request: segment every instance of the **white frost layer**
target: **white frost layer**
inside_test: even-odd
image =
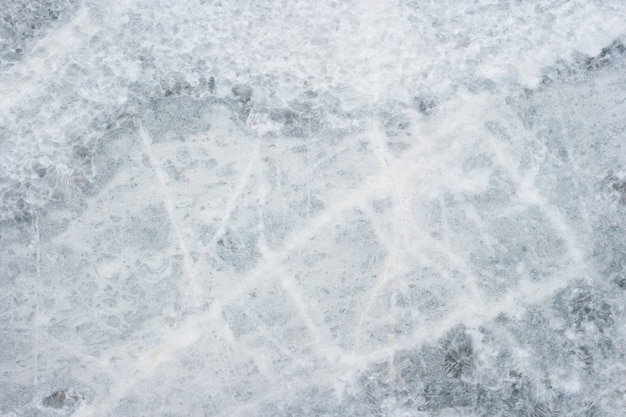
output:
[[[215,76],[217,95],[228,96],[233,83],[246,83],[253,86],[255,107],[281,106],[308,90],[331,93],[347,111],[381,107],[388,99],[409,103],[414,96],[428,95],[444,100],[459,89],[489,84],[500,88],[517,83],[534,88],[541,78],[541,69],[561,59],[569,60],[575,51],[593,55],[619,35],[626,17],[624,2],[481,2],[358,2],[285,2],[281,3],[130,1],[113,5],[87,2],[68,23],[52,30],[27,53],[25,59],[0,74],[0,121],[4,127],[0,165],[1,190],[4,197],[0,218],[10,217],[22,198],[27,207],[36,207],[51,199],[62,198],[93,177],[91,161],[71,157],[75,144],[89,148],[100,138],[102,129],[127,110],[128,101],[158,94],[160,84],[176,80],[196,86]],[[34,174],[32,165],[42,165],[55,174],[42,179]],[[260,134],[273,130],[270,121],[254,125]]]

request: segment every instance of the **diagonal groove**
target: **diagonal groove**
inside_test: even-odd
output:
[[[138,132],[145,150],[148,156],[152,168],[156,174],[160,188],[161,196],[166,208],[170,223],[174,231],[183,256],[183,266],[188,277],[192,290],[193,304],[197,305],[201,303],[205,293],[199,284],[194,272],[192,260],[177,222],[174,209],[164,177],[163,172],[156,160],[152,148],[151,139],[143,127],[141,125]]]
[[[383,195],[388,188],[388,184],[393,178],[393,186],[398,188],[400,180],[385,161],[386,171],[385,178],[378,173],[367,178],[360,186],[316,216],[311,218],[298,230],[291,233],[280,252],[266,252],[257,268],[245,276],[237,289],[215,301],[208,310],[189,315],[181,324],[181,328],[172,330],[164,342],[145,353],[144,358],[158,353],[159,363],[163,363],[175,357],[180,350],[191,344],[198,339],[189,337],[185,343],[172,343],[182,335],[201,334],[206,327],[219,328],[225,326],[221,314],[222,310],[228,303],[247,291],[262,278],[277,275],[267,273],[276,271],[288,256],[303,245],[322,228],[346,210],[362,204],[374,196]],[[560,275],[546,282],[529,284],[515,294],[506,294],[506,303],[470,303],[443,320],[434,328],[417,332],[413,336],[399,343],[390,338],[390,347],[356,356],[343,350],[340,356],[330,355],[334,358],[341,357],[352,366],[357,362],[362,366],[388,358],[400,349],[413,348],[443,333],[461,321],[477,324],[495,317],[502,312],[516,313],[520,307],[520,301],[524,305],[531,304],[551,295],[555,291],[566,285],[568,281]],[[429,151],[417,146],[393,161],[403,168],[403,178],[413,178],[416,174],[421,178],[430,172],[431,165],[422,166],[416,162],[432,156]],[[162,171],[158,167],[151,151],[150,139],[142,128],[140,134],[152,165],[157,173],[162,189],[163,196],[171,222],[175,225],[174,210],[167,192]],[[255,161],[259,143],[252,158],[251,158],[235,192],[228,205],[220,227],[223,229],[231,214],[238,195],[243,191]],[[150,368],[139,364],[133,368],[136,376],[116,389],[118,393],[111,398],[118,396],[151,374]],[[284,287],[305,315],[305,306],[299,293],[284,277],[278,277]],[[381,287],[392,278],[388,277],[373,290],[371,297],[374,297]],[[461,267],[468,268],[463,260],[454,258],[453,263]],[[311,323],[307,323],[314,336],[320,331]],[[395,199],[399,201],[401,190],[395,189]],[[93,415],[99,412],[92,408],[90,413],[82,413],[79,415]],[[179,228],[175,226],[178,238],[182,242]],[[326,346],[329,352],[338,347]],[[385,146],[379,138],[379,146]],[[187,263],[189,254],[185,250]],[[405,240],[399,239],[398,246]],[[191,268],[187,271],[192,278]]]
[[[215,233],[210,245],[214,245],[220,237],[224,234],[226,227],[232,216],[236,206],[236,202],[242,194],[250,178],[253,168],[257,161],[261,142],[257,138],[255,147],[244,171],[241,175],[239,182],[231,194],[231,196],[225,208],[220,225]]]

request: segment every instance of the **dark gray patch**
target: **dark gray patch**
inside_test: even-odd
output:
[[[182,74],[173,74],[173,76],[168,77],[161,80],[160,85],[164,97],[176,96],[187,95],[191,90],[191,85],[186,80]]]
[[[204,224],[200,226],[199,231],[199,236],[201,243],[205,246],[210,243],[216,231],[215,227],[214,227],[210,225]]]
[[[620,40],[615,40],[611,45],[607,47],[602,49],[601,53],[597,56],[592,58],[587,58],[584,63],[585,68],[588,70],[594,70],[605,67],[612,64],[616,60],[622,58],[626,55],[626,47],[622,44]]]
[[[276,109],[272,109],[269,113],[270,119],[283,124],[287,126],[293,125],[297,119],[297,114],[292,110],[288,108],[278,108]]]
[[[173,181],[179,181],[182,179],[182,175],[180,171],[168,160],[166,163],[168,164],[165,167],[165,171],[170,179]]]
[[[238,338],[245,334],[251,333],[256,330],[258,325],[256,320],[241,310],[230,307],[226,307],[223,311],[222,315],[223,319],[227,322],[234,336]]]
[[[426,116],[429,116],[433,114],[435,110],[436,103],[433,99],[425,97],[416,96],[413,100],[413,107],[417,110],[422,114]]]
[[[253,91],[251,87],[247,85],[241,84],[237,84],[232,87],[231,91],[234,97],[239,101],[243,103],[247,103],[251,100],[253,95]]]
[[[47,172],[47,167],[38,161],[33,161],[31,165],[32,168],[39,177],[41,178],[45,176]]]
[[[176,154],[177,160],[181,163],[185,165],[189,165],[191,163],[192,159],[190,150],[186,146],[182,146],[177,149]]]
[[[491,160],[484,152],[479,154],[470,156],[463,164],[463,168],[464,172],[470,172],[476,170],[488,168],[493,165]]]
[[[317,193],[314,191],[306,193],[307,195],[301,198],[293,200],[289,202],[289,207],[292,212],[303,218],[307,218],[316,214],[322,211],[325,207],[324,202],[316,197]]]
[[[460,378],[463,374],[468,373],[473,366],[474,359],[473,356],[474,353],[471,339],[464,333],[462,333],[449,343],[444,359],[444,368],[446,373],[450,376],[456,378]]]
[[[482,213],[486,214],[498,212],[511,203],[511,198],[515,193],[516,186],[512,181],[508,179],[505,173],[500,168],[492,169],[487,188],[484,192],[471,196],[470,200],[474,203],[475,207]]]
[[[331,94],[312,91],[305,91],[296,98],[288,102],[286,106],[271,106],[264,108],[255,108],[256,112],[264,114],[280,126],[280,133],[285,136],[296,138],[310,138],[313,134],[327,133],[333,137],[340,137],[346,133],[355,131],[360,128],[352,123],[336,122],[337,118],[343,120],[354,119],[354,115],[344,111],[341,107],[341,101]],[[248,102],[237,99],[234,104],[234,110],[241,114],[241,119],[245,120],[250,111],[252,100]]]
[[[132,148],[137,142],[137,135],[135,122],[126,121],[119,127],[106,132],[102,138],[97,143],[93,152],[96,169],[96,173],[93,179],[83,190],[86,194],[91,196],[95,195],[111,180],[112,180],[118,171],[128,160],[128,156]]]
[[[389,211],[393,206],[393,200],[389,198],[385,198],[387,199],[382,199],[373,201],[372,204],[373,209],[374,208],[375,212],[379,214],[383,214]]]
[[[390,151],[394,152],[395,153],[400,153],[410,148],[410,145],[404,142],[388,142],[387,145]]]
[[[42,404],[44,407],[51,408],[56,410],[69,409],[75,409],[82,399],[82,396],[77,393],[71,389],[62,389],[45,396],[42,400]]]
[[[622,205],[626,205],[626,179],[622,179],[618,181],[617,181],[612,184],[612,188],[618,193],[619,197],[619,203]]]
[[[207,131],[211,128],[211,109],[214,104],[213,99],[200,100],[187,95],[172,94],[153,101],[149,110],[143,116],[143,125],[149,133],[153,142],[158,143],[169,141],[183,141],[190,135],[196,134]]]
[[[389,112],[384,112],[380,115],[383,119],[383,127],[387,136],[387,137],[391,138],[399,136],[407,131],[410,126],[410,122],[408,118],[401,107],[398,108],[398,105],[395,106],[397,107]]]
[[[485,128],[490,132],[497,138],[505,142],[509,142],[511,139],[511,134],[509,130],[499,122],[491,120],[485,123]]]
[[[202,165],[207,169],[212,169],[218,166],[218,163],[216,159],[212,158],[209,159],[204,161],[203,160]]]
[[[300,101],[290,102],[290,107],[284,108],[275,108],[270,110],[268,115],[270,119],[278,123],[282,126],[281,130],[282,134],[292,137],[310,137],[314,132],[318,132],[321,128],[320,124],[321,112],[313,108],[314,104]]]
[[[307,153],[308,151],[308,147],[305,145],[299,145],[301,146],[297,146],[290,149],[294,153],[302,154],[303,153]]]
[[[492,80],[488,78],[482,77],[476,77],[478,78],[473,78],[467,81],[467,87],[469,92],[476,94],[483,92],[493,92],[497,91],[497,84]]]
[[[570,287],[562,291],[557,295],[555,305],[560,314],[577,330],[582,331],[586,323],[593,323],[596,328],[601,332],[613,326],[614,322],[610,305],[599,297],[588,285],[582,284],[580,286]]]
[[[86,146],[80,145],[75,145],[72,150],[72,152],[73,156],[79,159],[83,159],[88,157],[89,155],[89,150]]]
[[[228,165],[224,166],[218,170],[217,169],[216,176],[221,177],[231,177],[235,175],[237,171],[235,169],[235,163],[229,163]]]
[[[214,77],[211,76],[208,81],[208,87],[209,91],[211,94],[215,94],[216,92],[216,83]]]
[[[0,0],[0,38],[4,40],[0,44],[0,69],[10,66],[20,61],[36,39],[41,38],[50,29],[67,21],[76,9],[80,6],[81,2],[74,0]]]
[[[254,267],[260,257],[257,246],[258,236],[252,233],[244,231],[240,231],[234,232],[229,230],[216,241],[216,251],[218,256],[226,263],[238,271],[243,271],[248,270]]]
[[[61,201],[53,203],[37,211],[38,222],[40,237],[41,241],[46,241],[68,229],[70,223],[80,215],[87,207],[87,202],[81,199],[77,199],[73,201]]]

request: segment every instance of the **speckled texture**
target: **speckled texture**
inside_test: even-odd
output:
[[[623,2],[505,1],[241,2],[237,1],[1,2],[0,90],[0,313],[0,416],[563,416],[622,416],[626,411],[626,302],[626,148],[626,62]]]

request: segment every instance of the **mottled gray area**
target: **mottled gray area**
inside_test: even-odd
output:
[[[626,411],[626,303],[626,137],[626,48],[615,28],[626,14],[622,4],[476,2],[470,5],[401,1],[363,6],[358,2],[299,2],[277,5],[201,2],[192,5],[138,0],[119,5],[86,2],[0,2],[0,86],[6,91],[0,103],[0,416],[7,416],[438,416],[622,416]]]

